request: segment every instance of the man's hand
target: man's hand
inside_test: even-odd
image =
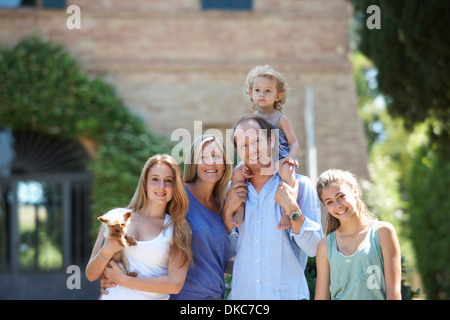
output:
[[[277,192],[275,194],[275,199],[278,204],[282,207],[284,212],[289,215],[293,212],[299,211],[301,212],[300,208],[297,203],[299,183],[296,179],[294,187],[291,187],[283,181],[280,182]],[[295,221],[291,221],[291,229],[294,233],[299,234],[302,226],[305,219],[304,215],[301,213],[299,219]]]

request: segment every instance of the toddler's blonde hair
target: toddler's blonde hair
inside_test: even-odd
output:
[[[278,93],[283,93],[282,98],[274,103],[274,108],[281,111],[286,99],[288,91],[289,91],[287,82],[285,80],[282,74],[273,69],[270,65],[260,65],[251,69],[247,75],[247,76],[244,88],[244,92],[250,99],[254,103],[248,91],[253,91],[253,82],[254,78],[259,77],[266,77],[270,79],[275,79],[277,82],[277,89]],[[257,107],[254,105],[254,110]]]

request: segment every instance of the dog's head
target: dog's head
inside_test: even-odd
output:
[[[131,218],[132,213],[131,211],[123,212],[123,210],[112,210],[107,213],[99,217],[98,220],[105,224],[109,236],[115,237],[119,237],[126,233],[127,227],[130,221],[130,216]]]

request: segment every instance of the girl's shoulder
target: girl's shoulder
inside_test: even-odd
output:
[[[391,223],[384,221],[380,221],[378,220],[373,222],[377,224],[377,229],[379,236],[383,236],[388,235],[392,233],[395,233],[395,229],[393,225]]]
[[[328,236],[327,236],[323,238],[319,241],[318,245],[317,249],[318,247],[318,251],[320,247],[321,250],[325,250],[326,251],[327,242]]]
[[[394,227],[391,223],[383,221],[377,221],[377,231],[379,240],[382,247],[385,247],[386,245],[391,246],[398,242],[396,232]]]
[[[328,257],[327,242],[327,237],[320,239],[318,246],[317,244],[316,260],[317,259],[319,259],[319,261],[328,261]]]
[[[328,236],[323,238],[319,241],[317,248],[317,252],[316,256],[319,257],[327,257],[327,242]]]

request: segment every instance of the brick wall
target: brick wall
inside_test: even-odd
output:
[[[314,90],[315,124],[319,173],[330,167],[349,169],[359,175],[367,178],[367,154],[363,128],[357,113],[357,102],[348,54],[348,31],[351,12],[348,3],[343,0],[302,1],[298,0],[254,0],[253,11],[202,11],[199,0],[129,0],[125,1],[113,0],[95,1],[82,0],[67,2],[81,7],[81,30],[68,30],[65,23],[69,15],[63,10],[51,10],[27,8],[11,9],[0,9],[0,46],[12,46],[31,33],[38,33],[56,42],[63,43],[80,62],[81,67],[92,75],[106,72],[106,79],[116,87],[118,92],[132,112],[142,117],[146,124],[157,133],[170,135],[175,128],[193,129],[193,121],[202,120],[205,127],[231,128],[239,115],[252,110],[242,91],[246,73],[256,64],[269,64],[284,74],[292,89],[284,109],[294,125],[301,147],[299,154],[301,165],[299,172],[305,174],[306,137],[304,122],[305,88],[310,85]]]

